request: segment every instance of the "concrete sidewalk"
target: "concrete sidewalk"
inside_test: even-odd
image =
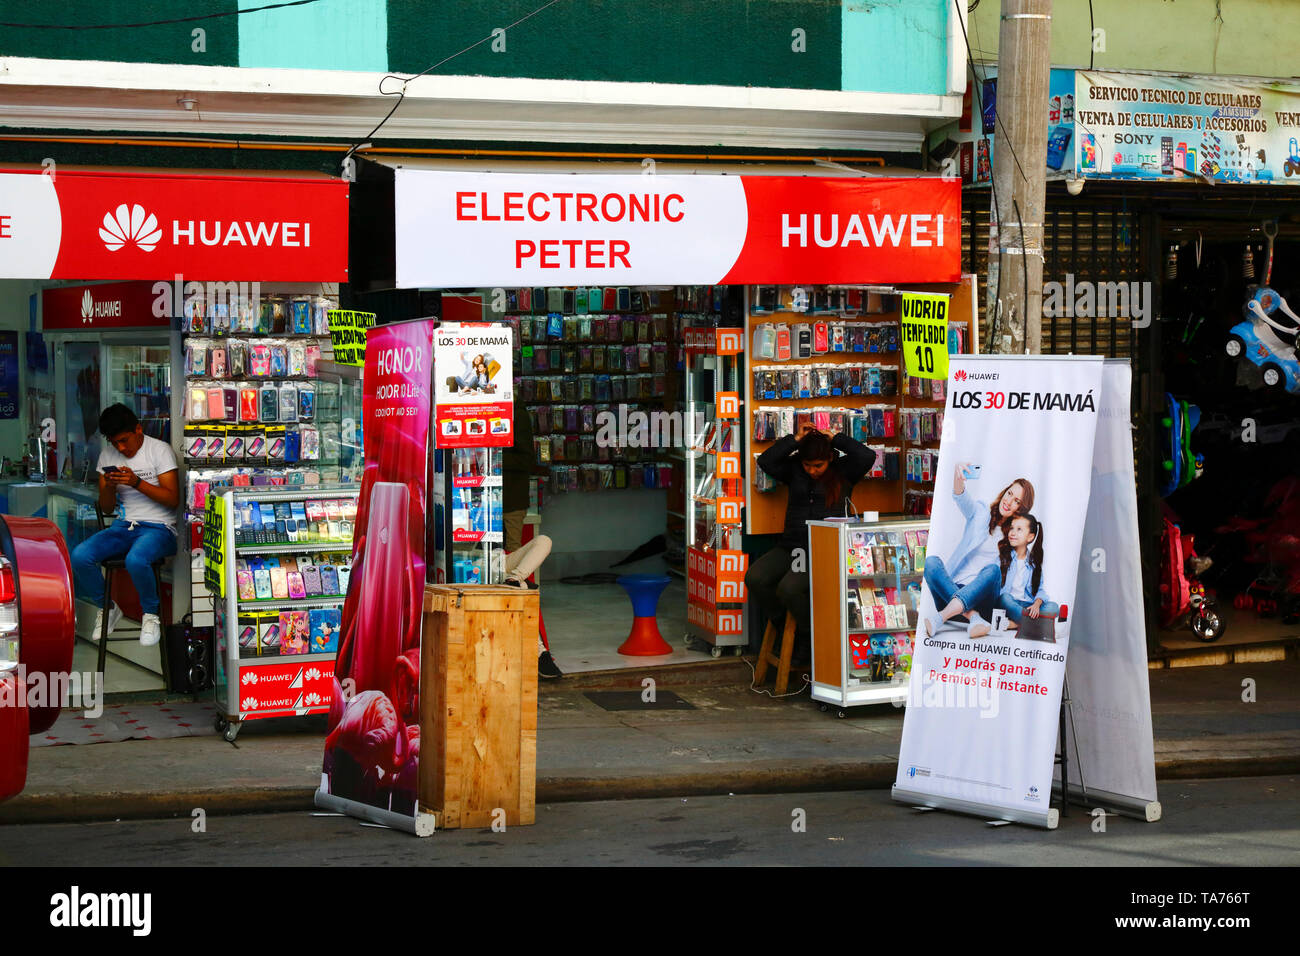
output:
[[[537,802],[712,794],[886,788],[893,783],[904,711],[890,706],[857,708],[844,719],[822,712],[805,695],[777,700],[748,691],[748,667],[738,660],[733,666],[706,667],[657,678],[660,705],[669,703],[665,691],[676,691],[694,710],[651,705],[623,711],[604,710],[589,698],[589,679],[543,684],[540,702]],[[309,810],[319,781],[324,717],[248,723],[233,746],[216,735],[33,749],[25,793],[0,806],[0,823],[106,820],[190,815],[196,807],[210,813]],[[1300,773],[1300,662],[1293,661],[1159,670],[1150,672],[1158,778],[1164,779]],[[1241,701],[1244,678],[1256,681],[1254,704]],[[624,687],[640,688],[638,676],[618,675]]]

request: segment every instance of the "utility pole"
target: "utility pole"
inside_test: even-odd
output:
[[[990,351],[1004,354],[1040,353],[1046,165],[1052,0],[1002,0],[998,66],[990,242],[989,311],[993,319]]]

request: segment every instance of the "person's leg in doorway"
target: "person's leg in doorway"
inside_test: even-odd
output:
[[[791,659],[793,665],[801,667],[805,666],[811,661],[811,620],[810,597],[810,574],[805,572],[788,571],[778,584],[776,590],[778,599],[783,607],[795,620],[795,644]]]
[[[526,544],[513,551],[506,554],[505,559],[506,576],[504,583],[521,587],[527,587],[527,580],[544,562],[552,549],[552,541],[547,535],[537,535]]]
[[[149,524],[136,524],[134,530],[129,532],[135,538],[125,557],[125,566],[140,599],[142,614],[140,641],[142,645],[151,646],[158,643],[161,636],[160,601],[153,569],[154,563],[177,553],[177,538],[166,526]]]
[[[99,641],[103,622],[102,609],[105,599],[105,580],[102,566],[105,561],[123,556],[131,549],[134,540],[126,533],[127,527],[125,522],[119,521],[86,539],[72,551],[71,558],[76,598],[95,607],[101,613],[97,614],[92,640]],[[110,634],[123,615],[120,609],[114,603],[109,611],[108,630]]]
[[[783,627],[785,608],[777,594],[777,586],[790,571],[792,560],[792,550],[778,546],[773,548],[751,563],[745,577],[746,592],[752,607],[756,607],[761,615],[760,623],[764,628],[768,622],[774,622],[778,629]]]
[[[503,513],[503,521],[505,557],[505,575],[503,585],[528,588],[527,580],[544,562],[551,552],[552,542],[548,536],[538,535],[521,547],[522,533],[526,514],[526,510],[516,510]],[[538,661],[539,679],[557,679],[563,677],[563,673],[555,662],[547,645],[539,607]]]

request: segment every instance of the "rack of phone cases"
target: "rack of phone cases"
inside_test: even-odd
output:
[[[358,493],[356,485],[321,485],[311,488],[242,488],[225,490],[220,497],[226,533],[223,537],[224,595],[216,600],[217,670],[216,688],[220,728],[233,740],[243,720],[326,712],[330,706],[343,603],[350,575],[353,531],[357,513]]]
[[[823,705],[840,708],[906,700],[927,544],[927,520],[889,520],[809,522],[812,605],[813,665],[811,696]]]
[[[901,413],[902,432],[906,443],[904,466],[906,489],[902,511],[908,515],[929,516],[932,510],[935,475],[939,454],[939,443],[943,432],[944,410],[947,394],[945,380],[908,377],[904,369],[902,373],[902,389],[907,407]],[[951,321],[948,330],[948,350],[950,354],[966,354],[971,348],[969,325],[962,321]]]
[[[856,512],[928,515],[932,507],[934,471],[943,424],[945,381],[907,377],[899,344],[901,334],[897,291],[894,287],[762,286],[747,289],[748,364],[745,375],[751,394],[746,434],[750,464],[776,439],[794,433],[804,424],[849,435],[876,451],[874,467],[854,489],[852,500]],[[746,486],[747,530],[751,533],[775,533],[783,527],[786,490],[754,465]],[[954,286],[924,287],[930,291],[951,291],[953,317],[969,314],[974,294],[973,276]],[[949,353],[974,351],[972,319],[954,318],[949,325]]]
[[[651,427],[651,415],[671,400],[668,391],[672,299],[666,290],[621,287],[560,288],[506,289],[507,320],[517,329],[516,388],[531,418],[537,463],[549,472],[551,493],[631,488],[667,488],[671,480],[672,465]]]
[[[752,466],[746,487],[747,531],[760,534],[780,532],[784,524],[787,490],[755,465],[758,456],[776,440],[808,424],[824,431],[840,431],[863,442],[878,453],[872,472],[852,492],[853,507],[858,511],[900,512],[903,498],[902,439],[899,433],[900,387],[900,329],[892,295],[876,289],[820,286],[794,287],[759,286],[748,289],[746,333],[748,362],[745,374],[750,400],[746,424],[747,458]]]
[[[434,523],[434,558],[430,583],[459,583],[488,584],[499,583],[504,577],[504,536],[502,503],[503,485],[501,449],[497,448],[438,449],[434,455],[434,477],[432,490]]]
[[[686,448],[685,453],[685,519],[688,635],[709,646],[715,658],[731,645],[739,655],[747,641],[744,612],[746,556],[742,549],[743,479],[740,370],[743,341],[740,328],[721,327],[721,287],[680,287],[675,294],[683,326]]]

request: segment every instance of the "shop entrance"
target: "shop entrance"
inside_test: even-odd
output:
[[[1188,587],[1194,599],[1198,583],[1215,596],[1224,631],[1216,646],[1272,643],[1293,637],[1300,622],[1300,402],[1300,370],[1294,349],[1299,323],[1288,315],[1300,300],[1300,230],[1287,203],[1270,207],[1270,214],[1283,213],[1272,247],[1271,277],[1267,234],[1274,226],[1244,215],[1234,220],[1186,220],[1166,225],[1160,361],[1166,395],[1156,439],[1159,443],[1155,480],[1163,496],[1165,528],[1161,541],[1161,647],[1170,651],[1200,646],[1183,616],[1176,616],[1181,588]],[[1262,295],[1259,312],[1246,307],[1265,281],[1289,306]],[[1180,566],[1176,544],[1180,537],[1186,558],[1189,537],[1200,560]],[[1180,533],[1171,541],[1170,524]]]

